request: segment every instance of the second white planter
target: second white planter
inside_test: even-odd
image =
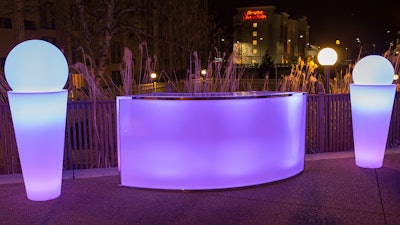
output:
[[[396,89],[395,84],[385,85],[362,85],[350,84],[350,92],[352,116],[355,158],[356,165],[360,167],[369,168],[379,168],[382,166],[385,152],[389,128],[393,106]]]

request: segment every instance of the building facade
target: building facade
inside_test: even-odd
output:
[[[237,13],[234,17],[233,51],[237,53],[236,63],[242,64],[246,67],[257,67],[261,64],[263,56],[268,52],[276,65],[288,65],[293,62],[297,62],[298,57],[305,57],[305,50],[309,40],[309,28],[306,17],[295,19],[288,18],[290,15],[284,12],[276,12],[276,6],[264,6],[260,7],[253,7],[237,8]]]

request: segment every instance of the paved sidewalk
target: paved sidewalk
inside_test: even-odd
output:
[[[282,181],[246,188],[212,191],[167,191],[140,189],[119,186],[119,178],[117,168],[74,171],[64,172],[64,177],[61,197],[45,202],[34,202],[27,199],[21,175],[0,175],[0,224],[138,224],[149,225],[158,224],[162,225],[175,224],[180,225],[204,224],[209,225],[216,224],[294,224],[363,224],[400,224],[400,149],[387,149],[383,167],[378,169],[365,169],[356,167],[353,152],[321,153],[306,156],[305,169],[301,174]]]

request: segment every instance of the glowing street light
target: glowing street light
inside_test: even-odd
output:
[[[153,84],[153,92],[156,92],[156,84],[157,86],[155,79],[156,81],[157,75],[155,72],[152,72],[150,75],[151,80],[152,78]]]
[[[202,69],[201,71],[201,75],[204,76],[206,75],[207,71],[206,69]]]
[[[336,52],[334,49],[330,48],[323,48],[318,54],[317,59],[318,57],[318,62],[323,66],[325,67],[326,85],[326,93],[329,94],[330,92],[329,88],[330,76],[330,66],[334,65],[336,62],[338,57]]]
[[[150,75],[151,79],[153,79],[153,80],[157,78],[157,74],[154,72],[153,71]]]
[[[353,70],[353,76],[354,84],[350,84],[350,92],[352,116],[355,157],[356,166],[367,168],[380,168],[383,162],[391,116],[395,96],[396,86],[393,82],[394,74],[394,69],[392,64],[384,57],[376,55],[370,55],[361,59],[355,66]]]
[[[8,84],[14,90],[8,92],[8,96],[22,170],[25,187],[29,199],[35,201],[43,201],[57,198],[61,193],[62,172],[65,134],[66,111],[68,91],[63,89],[68,77],[68,64],[62,52],[56,47],[48,42],[40,40],[29,40],[21,43],[14,47],[7,56],[5,63],[5,73]]]

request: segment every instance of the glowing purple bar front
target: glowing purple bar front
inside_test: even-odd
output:
[[[158,93],[146,95],[125,96],[117,97],[119,162],[120,162],[121,185],[134,187],[164,189],[182,189],[193,190],[230,188],[254,185],[280,180],[293,176],[304,170],[305,136],[306,94],[295,92],[234,92],[232,93],[179,94]]]

